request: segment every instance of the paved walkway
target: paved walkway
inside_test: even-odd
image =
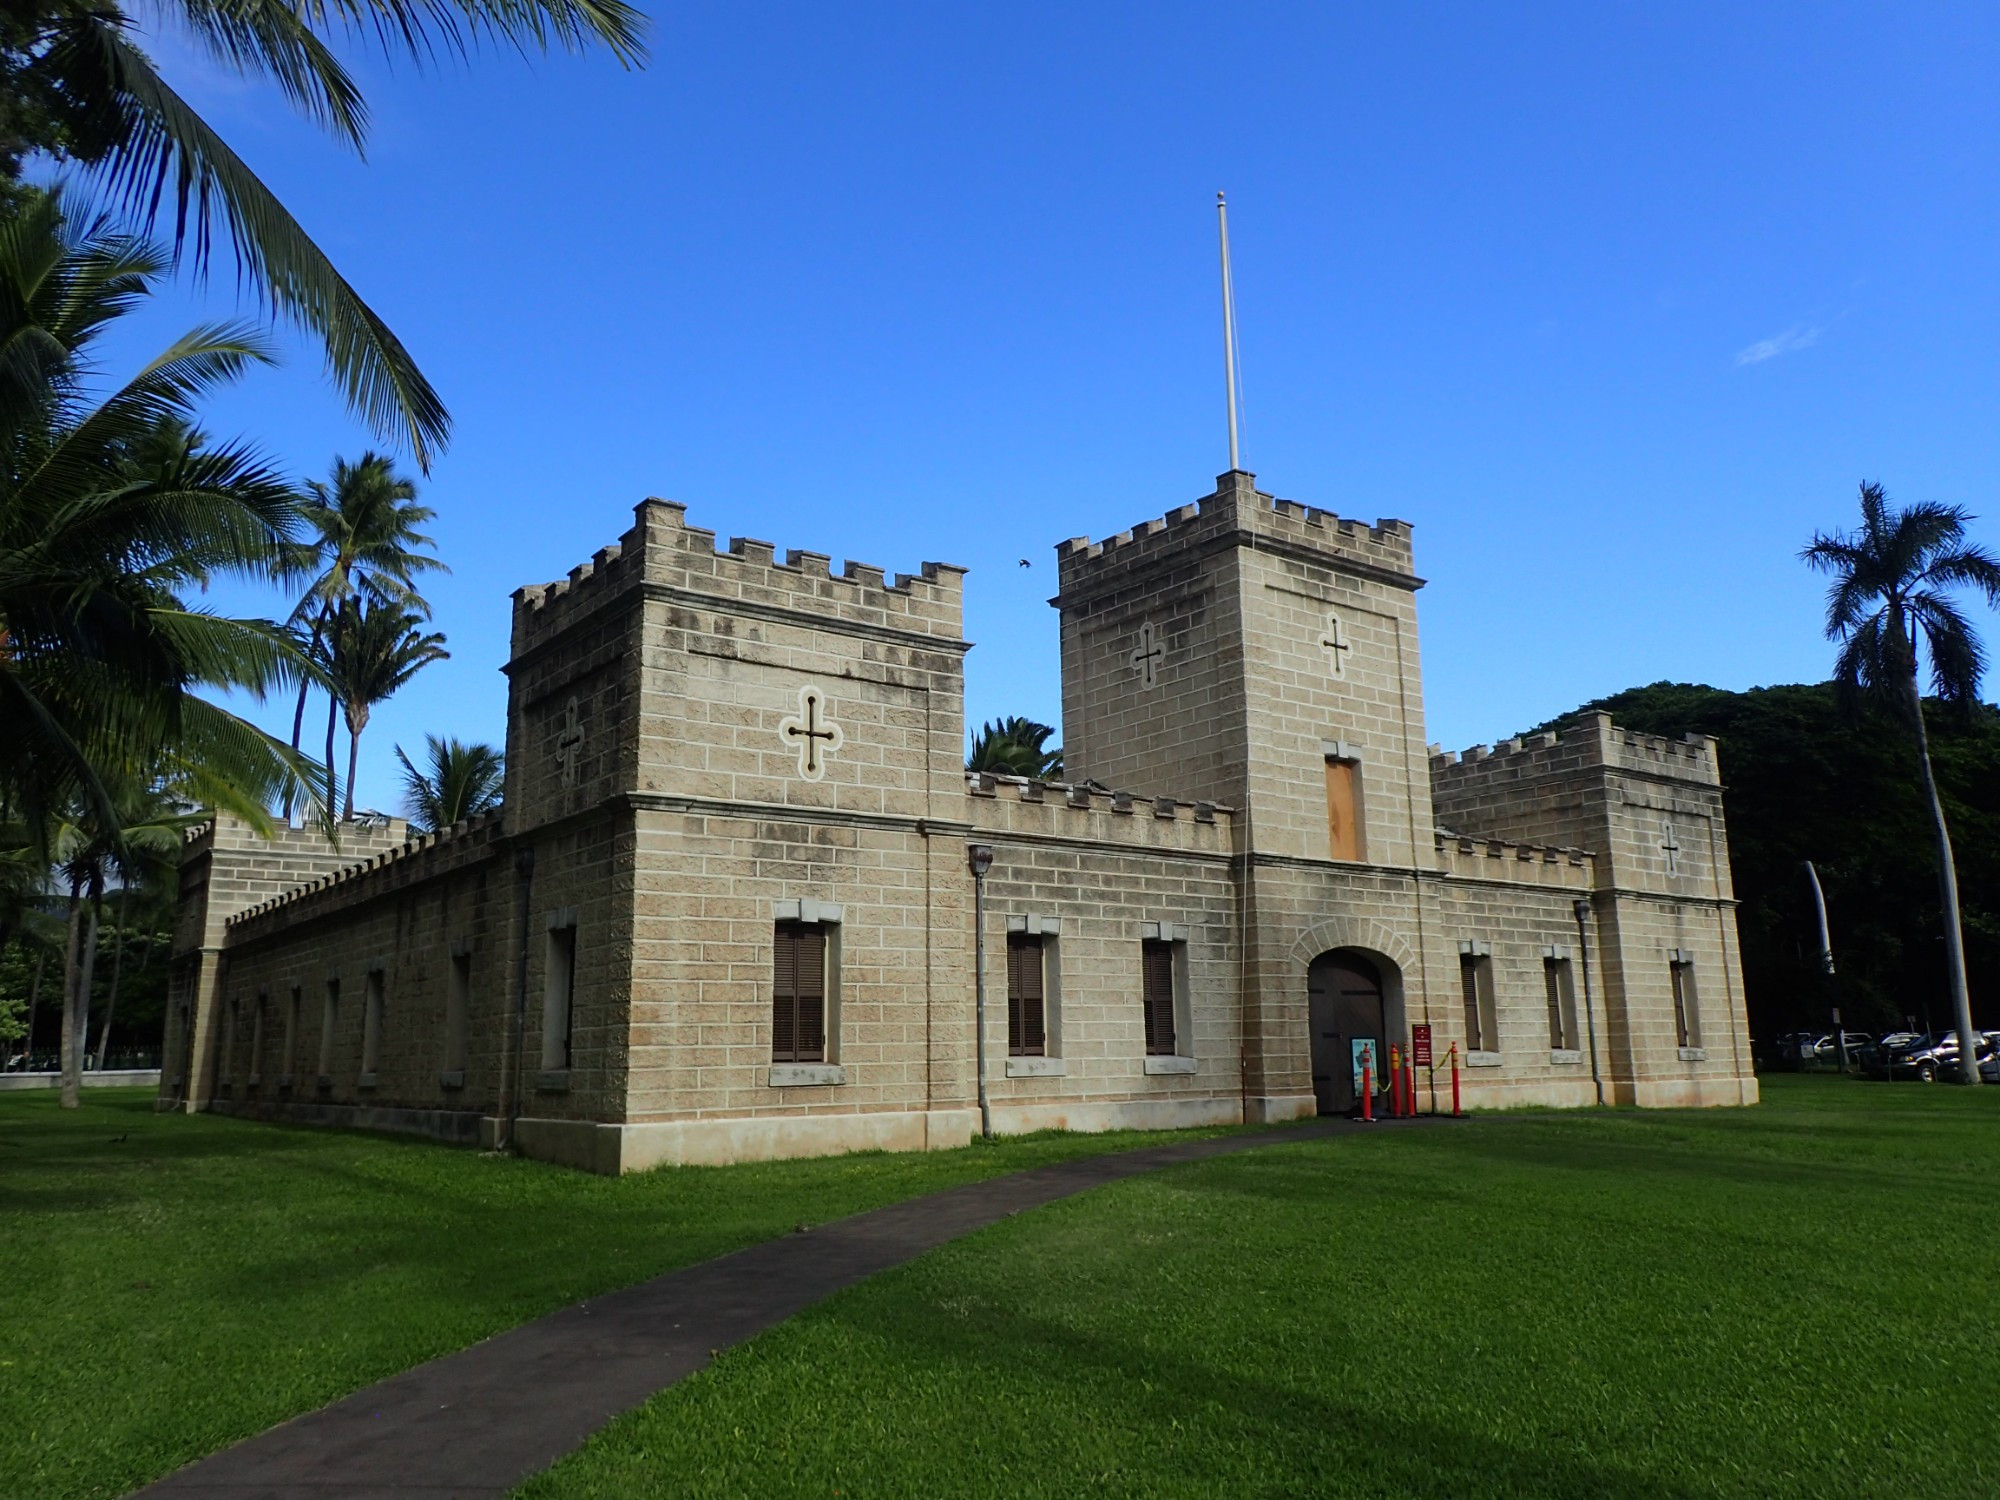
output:
[[[477,1500],[504,1495],[572,1450],[614,1418],[708,1364],[714,1353],[751,1338],[833,1293],[1013,1214],[1140,1173],[1262,1146],[1403,1125],[1326,1119],[1268,1132],[1186,1141],[1064,1162],[944,1190],[753,1246],[575,1305],[399,1375],[201,1460],[138,1493],[167,1500]]]

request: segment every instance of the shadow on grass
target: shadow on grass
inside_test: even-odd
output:
[[[921,1293],[894,1302],[846,1295],[801,1316],[792,1338],[754,1345],[609,1427],[578,1454],[523,1488],[529,1500],[579,1494],[708,1493],[687,1480],[705,1468],[696,1452],[711,1435],[702,1395],[719,1396],[718,1408],[739,1415],[776,1368],[810,1385],[816,1372],[789,1346],[802,1340],[818,1354],[817,1325],[841,1331],[831,1342],[885,1350],[884,1369],[921,1371],[915,1390],[830,1368],[814,1407],[815,1425],[840,1429],[844,1407],[898,1410],[891,1429],[907,1435],[879,1455],[875,1482],[882,1493],[989,1493],[997,1489],[992,1473],[969,1474],[982,1458],[949,1441],[929,1450],[924,1405],[941,1389],[975,1394],[995,1428],[986,1438],[1027,1476],[1053,1482],[1054,1494],[1086,1487],[1096,1493],[1176,1493],[1559,1497],[1598,1500],[1685,1500],[1695,1492],[1624,1465],[1510,1443],[1383,1410],[1338,1393],[1371,1380],[1366,1360],[1317,1371],[1324,1388],[1314,1390],[1169,1352],[1156,1344],[1142,1347],[1014,1309],[971,1325],[940,1314],[935,1302]],[[771,1492],[811,1491],[830,1466],[807,1464],[794,1476],[734,1470],[722,1489],[768,1481]],[[760,1409],[764,1419],[784,1420],[783,1410]]]

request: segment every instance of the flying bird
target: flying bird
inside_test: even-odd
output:
[[[1019,559],[1019,566],[1023,568],[1028,568],[1032,566],[1031,562],[1027,559]]]

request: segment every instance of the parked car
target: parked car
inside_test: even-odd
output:
[[[1834,1034],[1828,1034],[1819,1038],[1814,1045],[1814,1054],[1819,1062],[1826,1065],[1838,1066],[1841,1061],[1840,1038]],[[1851,1064],[1858,1061],[1866,1050],[1873,1045],[1873,1039],[1864,1033],[1850,1031],[1845,1033],[1847,1061]]]
[[[1955,1076],[1959,1065],[1960,1052],[1956,1033],[1948,1031],[1921,1039],[1922,1044],[1891,1056],[1890,1077],[1913,1077],[1918,1081],[1928,1083]],[[1996,1055],[1995,1043],[1989,1033],[1978,1036],[1975,1058],[1984,1076],[1984,1068]]]

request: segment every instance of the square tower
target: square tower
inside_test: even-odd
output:
[[[1431,812],[1423,717],[1410,526],[1394,519],[1366,525],[1258,491],[1252,474],[1233,470],[1219,477],[1214,494],[1097,544],[1079,537],[1058,546],[1065,750],[1068,775],[1148,794],[1207,800],[1248,812],[1238,824],[1250,853],[1411,869],[1431,848]]]

